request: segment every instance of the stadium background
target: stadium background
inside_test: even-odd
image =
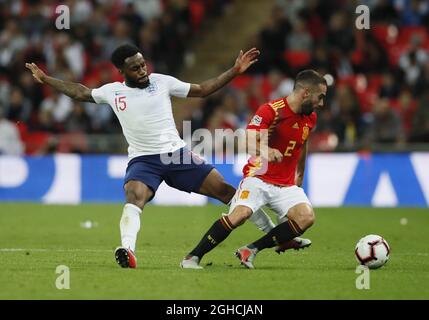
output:
[[[429,203],[429,16],[429,3],[423,0],[369,0],[365,1],[317,0],[302,1],[296,0],[151,0],[129,1],[125,0],[15,1],[0,0],[0,208],[4,237],[8,226],[15,222],[6,213],[12,209],[18,220],[27,207],[18,206],[17,202],[34,202],[66,204],[123,202],[122,179],[126,163],[126,143],[116,119],[108,106],[80,103],[35,83],[23,64],[29,61],[37,63],[51,76],[82,83],[92,88],[122,79],[108,60],[114,47],[130,41],[141,47],[151,71],[173,75],[184,81],[195,82],[213,77],[232,65],[239,50],[254,46],[262,50],[259,62],[220,91],[205,99],[174,99],[174,112],[178,129],[182,133],[182,120],[191,120],[192,130],[206,128],[213,132],[218,128],[232,129],[243,128],[259,104],[291,93],[294,75],[301,69],[312,68],[333,76],[334,84],[329,87],[326,108],[320,112],[317,127],[310,140],[310,152],[304,186],[315,207],[339,207],[338,216],[348,211],[341,206],[376,207],[421,207],[426,214]],[[207,204],[208,198],[174,191],[163,185],[154,200],[153,204],[206,206],[214,218],[219,210]],[[216,165],[228,181],[237,186],[245,155],[227,154],[229,158],[237,158],[234,164]],[[69,5],[71,17],[70,30],[57,30],[55,8],[61,4]],[[370,7],[370,30],[357,30],[355,9],[360,3]],[[384,214],[364,208],[368,216],[358,211],[362,221],[384,224]],[[112,210],[114,229],[121,208],[116,205]],[[190,246],[205,228],[200,227],[186,244]],[[42,214],[59,208],[38,206],[36,211]],[[214,146],[214,154],[223,156],[223,143]],[[420,210],[414,219],[427,226],[427,217],[421,217]],[[407,211],[395,211],[391,217],[405,217]],[[13,238],[1,241],[12,248],[16,247]],[[146,211],[167,211],[150,205]],[[359,232],[363,236],[367,229],[355,227]],[[70,207],[60,207],[59,211],[67,212]],[[84,220],[84,215],[76,214],[77,219]],[[171,206],[172,211],[184,210]],[[83,209],[90,216],[88,206]]]
[[[330,154],[326,161],[322,155],[310,159],[309,195],[316,205],[356,204],[389,206],[402,205],[427,206],[429,199],[428,173],[424,166],[428,159],[425,153],[395,156],[372,157],[370,152],[394,152],[427,151],[429,139],[429,66],[428,3],[424,1],[237,1],[75,1],[63,2],[70,7],[71,30],[57,30],[55,26],[55,9],[60,1],[2,1],[0,29],[0,113],[2,117],[0,129],[0,151],[3,155],[30,156],[20,161],[6,157],[0,158],[0,200],[20,200],[72,203],[83,201],[122,201],[124,196],[111,197],[120,188],[126,160],[103,158],[50,156],[55,153],[94,154],[126,154],[126,145],[116,119],[108,106],[76,102],[34,82],[24,63],[30,61],[37,63],[50,75],[96,87],[122,78],[108,60],[112,50],[121,43],[133,42],[141,47],[152,71],[174,75],[186,81],[197,81],[214,76],[231,65],[240,48],[257,46],[262,52],[259,62],[224,89],[206,99],[176,100],[174,109],[178,128],[181,133],[183,120],[191,120],[192,130],[206,128],[213,132],[218,128],[233,129],[244,128],[253,113],[263,102],[290,94],[294,76],[299,70],[309,67],[333,76],[335,84],[330,87],[325,109],[320,112],[317,128],[310,141],[310,152],[358,151],[354,160]],[[368,4],[371,13],[370,30],[358,30],[355,26],[357,4]],[[241,157],[238,166],[220,165],[228,181],[236,185],[240,175]],[[335,188],[345,196],[339,201],[326,191]],[[333,169],[342,163],[345,167],[332,182]],[[223,154],[223,143],[214,144],[214,155]],[[62,170],[74,172],[74,179],[64,180]],[[368,189],[370,194],[357,201],[361,189]],[[200,198],[191,196],[189,204],[203,203]],[[177,204],[183,203],[183,194],[178,193]],[[32,156],[47,156],[45,162]],[[100,163],[105,170],[94,170]],[[111,180],[109,184],[97,183]]]

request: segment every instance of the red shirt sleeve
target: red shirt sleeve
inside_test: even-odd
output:
[[[271,106],[267,104],[263,104],[265,105],[260,106],[251,120],[246,129],[256,129],[254,130],[268,129],[271,125],[273,122],[275,118],[275,112]]]

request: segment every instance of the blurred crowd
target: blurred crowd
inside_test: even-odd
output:
[[[429,0],[378,0],[356,1],[316,0],[303,1],[295,0],[277,0],[269,21],[250,44],[261,48],[261,56],[258,63],[249,70],[249,74],[241,77],[222,93],[208,98],[194,115],[194,120],[202,126],[212,129],[223,127],[232,129],[245,126],[252,113],[264,102],[288,95],[293,90],[293,77],[303,68],[312,68],[329,77],[328,96],[324,110],[319,112],[317,127],[310,141],[311,150],[353,150],[382,149],[383,145],[394,150],[404,150],[412,143],[429,143]],[[370,30],[358,30],[355,26],[356,15],[355,10],[358,4],[366,4],[370,10]]]
[[[429,142],[429,2],[425,0],[368,0],[364,1],[340,0],[276,0],[270,19],[248,44],[261,50],[261,58],[246,74],[237,78],[223,90],[199,102],[192,115],[192,129],[243,128],[257,107],[269,100],[287,95],[292,91],[294,77],[299,70],[311,67],[328,76],[330,84],[325,109],[319,113],[318,125],[311,141],[314,150],[356,150],[380,143],[405,146],[409,143]],[[177,75],[207,20],[218,18],[234,1],[228,0],[74,0],[65,1],[44,0],[0,0],[0,154],[44,153],[55,151],[91,152],[83,137],[87,134],[116,134],[122,131],[109,106],[80,103],[36,83],[23,65],[28,61],[35,62],[51,75],[66,80],[84,83],[90,88],[122,79],[109,61],[110,54],[119,44],[131,42],[142,48],[151,71]],[[368,5],[371,13],[369,30],[357,30],[355,26],[355,7],[360,4]],[[54,21],[59,16],[54,10],[60,3],[70,7],[70,30],[56,30]],[[64,137],[64,142],[52,139],[59,134]]]
[[[33,81],[31,74],[24,66],[26,62],[33,62],[37,64],[50,75],[65,80],[83,83],[89,87],[94,88],[112,81],[122,81],[120,75],[110,62],[110,55],[115,48],[124,43],[133,43],[144,49],[144,53],[151,71],[169,74],[176,74],[186,58],[187,50],[198,37],[204,21],[213,19],[222,14],[231,0],[70,0],[66,1],[46,0],[0,0],[0,153],[17,153],[25,149],[28,153],[42,153],[58,150],[58,144],[66,146],[59,151],[88,151],[83,144],[67,148],[67,141],[62,144],[54,139],[59,133],[66,140],[70,140],[65,133],[77,133],[76,137],[82,137],[82,133],[97,134],[121,133],[121,129],[109,106],[81,103],[73,100]],[[60,5],[67,5],[70,11],[70,29],[60,30],[56,29],[56,20],[62,12],[55,9]],[[22,145],[22,139],[26,147],[12,148],[12,145]]]

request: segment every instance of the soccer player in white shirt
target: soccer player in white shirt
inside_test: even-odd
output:
[[[126,268],[135,268],[137,264],[135,250],[137,235],[140,228],[140,215],[145,204],[153,198],[159,185],[163,181],[177,189],[188,192],[194,192],[214,198],[228,204],[235,193],[235,188],[228,184],[214,167],[203,162],[185,147],[185,143],[178,134],[172,113],[171,96],[183,97],[206,97],[224,86],[236,76],[244,72],[256,62],[260,52],[255,47],[246,52],[241,51],[235,62],[234,66],[217,77],[198,84],[185,83],[173,77],[155,73],[149,74],[144,58],[139,48],[128,44],[119,47],[113,52],[111,60],[126,81],[110,83],[96,89],[91,89],[81,84],[64,81],[48,76],[33,63],[26,63],[26,67],[30,70],[37,81],[48,85],[76,100],[97,103],[107,103],[112,107],[122,127],[124,135],[129,145],[128,151],[129,161],[124,182],[126,201],[120,222],[120,228],[122,245],[115,250],[115,259],[120,266]],[[263,232],[268,232],[275,226],[270,218],[261,210],[252,215],[251,219]],[[173,163],[165,163],[164,159],[170,159]],[[186,157],[189,163],[183,163]]]

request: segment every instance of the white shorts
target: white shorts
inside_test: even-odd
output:
[[[235,207],[240,205],[249,207],[254,212],[258,210],[265,205],[271,208],[275,212],[279,219],[281,219],[287,215],[289,209],[300,203],[306,203],[311,206],[311,204],[303,189],[297,186],[282,187],[267,183],[258,178],[252,177],[247,177],[242,180],[231,202],[229,213],[232,213]]]

